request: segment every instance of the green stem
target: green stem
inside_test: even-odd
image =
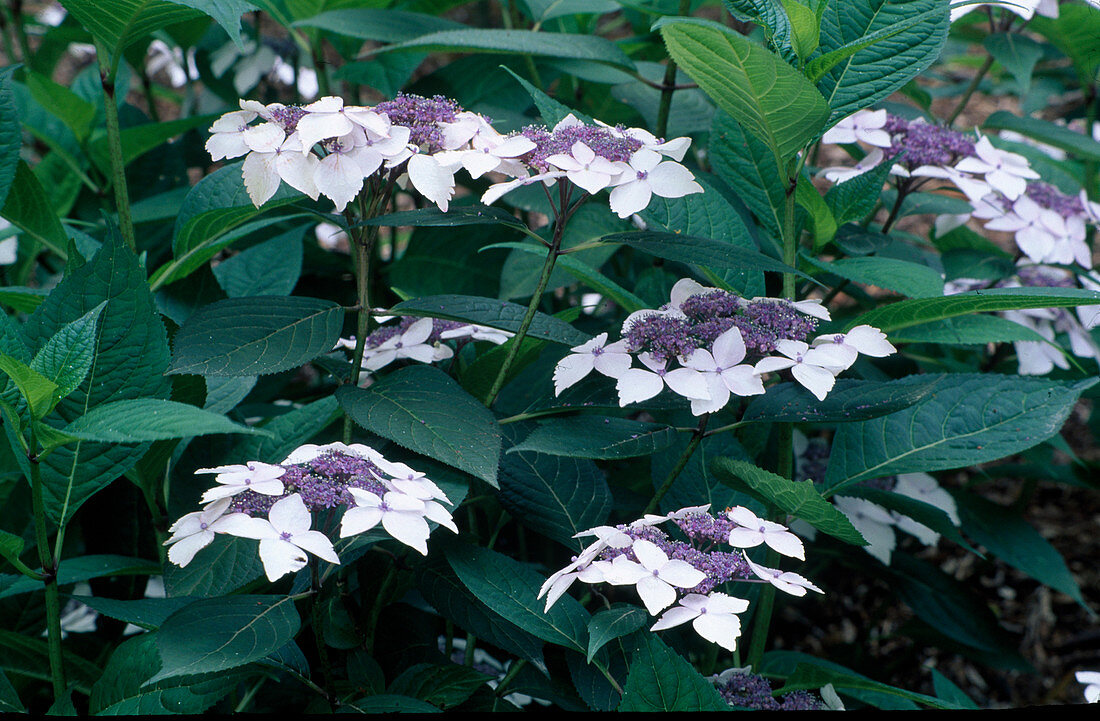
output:
[[[396,574],[395,566],[391,565],[387,571],[376,594],[366,621],[364,647],[367,652],[372,654],[374,649],[375,633],[385,597],[393,584]]]
[[[520,348],[532,323],[554,267],[561,245],[564,229],[570,214],[568,210],[568,198],[564,186],[559,185],[560,205],[556,220],[551,244],[537,285],[520,326],[515,335],[511,340],[509,349],[495,380],[486,398],[486,404],[489,408],[494,404],[498,395],[504,384],[508,371],[518,354]]]
[[[51,553],[47,538],[45,509],[43,487],[38,458],[32,455],[28,458],[30,462],[32,493],[32,501],[35,524],[36,543],[44,577],[47,624],[48,646],[54,700],[60,699],[66,691],[66,685],[61,642],[60,599],[57,578],[58,560]],[[37,441],[32,431],[30,448],[37,448]]]
[[[1085,88],[1086,112],[1086,133],[1090,133],[1097,118],[1098,104],[1098,85],[1094,83]],[[1087,159],[1084,164],[1085,168],[1084,187],[1089,198],[1094,200],[1097,198],[1099,177],[1098,176],[1098,163],[1092,159]]]
[[[776,589],[774,585],[767,583],[763,587],[758,598],[754,616],[747,661],[755,672],[759,672],[765,647],[773,609]],[[764,566],[772,568],[776,567],[780,561],[778,552],[769,547]]]
[[[513,662],[505,676],[498,684],[494,692],[498,697],[502,697],[508,693],[505,689],[515,678],[520,673],[527,663],[523,658]]]
[[[964,110],[972,96],[976,91],[981,82],[992,66],[994,62],[992,55],[989,55],[968,86],[956,107],[946,121],[946,127],[952,127],[955,121]]]
[[[371,264],[379,229],[375,226],[365,226],[352,223],[352,216],[348,211],[349,237],[351,241],[351,250],[354,256],[358,306],[356,338],[356,346],[353,354],[350,384],[357,387],[362,371],[362,364],[371,315],[370,294]],[[358,201],[362,221],[373,216],[379,207],[385,205],[385,200],[379,193],[368,204],[361,194]],[[350,416],[345,413],[343,427],[343,441],[346,445],[351,442],[353,426]]]
[[[113,71],[109,71],[105,65],[105,50],[97,48],[100,65],[101,83],[104,90],[104,99],[106,123],[112,175],[112,184],[114,189],[120,234],[130,249],[136,253],[135,235],[125,174],[124,159],[121,142],[118,111],[115,99],[116,88],[114,83],[115,75]]]
[[[670,56],[666,66],[658,109],[658,113],[655,131],[657,137],[662,138],[666,135],[673,93],[675,92],[675,84],[677,72],[677,66],[674,60]],[[691,0],[680,0],[678,11],[678,15],[687,17],[690,13]]]
[[[707,423],[710,416],[708,412],[701,416],[698,426],[694,432],[687,446],[675,465],[644,510],[642,515],[654,513],[657,509],[660,502],[670,489],[675,480],[686,465],[704,437]]]

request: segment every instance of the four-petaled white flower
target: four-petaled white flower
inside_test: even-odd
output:
[[[316,176],[322,161],[312,154],[302,155],[297,132],[285,137],[276,147],[268,151],[254,150],[247,155],[242,165],[242,179],[251,200],[256,207],[261,206],[274,195],[282,181],[313,199],[317,199],[320,192],[316,182]]]
[[[764,543],[782,555],[805,560],[804,547],[800,539],[781,524],[759,518],[750,510],[741,505],[727,510],[726,517],[739,526],[731,530],[728,539],[730,545],[741,548],[750,548]]]
[[[861,141],[873,146],[888,148],[892,145],[892,139],[890,135],[884,128],[887,121],[887,111],[883,109],[878,111],[863,110],[842,119],[822,136],[821,142],[832,144],[850,144]]]
[[[773,569],[754,563],[746,554],[745,559],[754,573],[758,577],[770,583],[778,589],[792,595],[802,597],[810,590],[823,594],[824,591],[802,576],[792,572],[784,572],[779,569]]]
[[[284,493],[284,487],[279,478],[285,473],[285,469],[277,465],[272,465],[254,461],[250,461],[243,465],[230,465],[213,468],[204,468],[196,470],[196,474],[216,473],[215,481],[220,485],[206,491],[202,497],[202,502],[207,503],[250,490],[259,494],[276,496]]]
[[[618,379],[616,385],[620,406],[624,408],[627,404],[647,400],[657,395],[666,385],[675,393],[691,400],[710,401],[710,395],[706,378],[700,371],[690,368],[667,369],[668,361],[657,361],[650,353],[641,353],[638,358],[648,370],[640,368],[632,368],[624,372]]]
[[[1020,155],[997,149],[991,143],[988,138],[983,136],[975,145],[975,156],[965,158],[955,165],[957,170],[970,173],[984,174],[985,182],[1011,200],[1015,200],[1023,194],[1027,187],[1026,179],[1040,179],[1039,174],[1030,168],[1027,159]]]
[[[621,170],[611,161],[599,156],[583,142],[578,141],[573,144],[569,155],[555,154],[547,157],[547,162],[565,172],[569,180],[593,195],[612,184],[612,179],[618,176]]]
[[[776,342],[775,347],[785,358],[767,357],[757,362],[755,366],[756,372],[761,374],[790,368],[794,379],[808,389],[819,400],[823,400],[835,384],[835,376],[843,369],[847,354],[842,348],[833,344],[811,348],[805,342],[783,339]]]
[[[307,564],[307,552],[336,565],[340,562],[329,538],[319,531],[310,530],[312,518],[300,495],[295,493],[276,502],[269,511],[267,519],[253,517],[246,528],[235,534],[260,540],[259,553],[268,579],[273,582],[287,573],[297,572]]]
[[[608,333],[604,332],[581,345],[571,348],[573,353],[566,356],[556,365],[553,376],[556,395],[583,379],[593,370],[612,378],[617,379],[630,368],[633,359],[627,349],[627,340],[621,340],[607,344]]]
[[[852,525],[869,543],[863,549],[885,564],[889,564],[892,553],[896,545],[896,535],[892,527],[896,524],[896,518],[886,509],[865,499],[845,496],[836,496],[832,499],[837,508],[847,516]]]
[[[746,347],[740,331],[737,327],[732,327],[714,339],[711,352],[703,348],[696,349],[684,364],[688,368],[701,372],[706,379],[710,400],[691,400],[691,411],[696,416],[719,410],[727,404],[731,394],[746,396],[765,393],[760,374],[750,365],[741,363],[746,354]]]
[[[666,553],[649,540],[634,540],[631,549],[638,561],[632,561],[624,555],[618,556],[611,561],[598,561],[593,564],[602,572],[605,581],[614,585],[636,585],[636,589],[648,611],[654,615],[675,602],[677,594],[673,587],[688,589],[695,587],[707,577],[704,573],[685,561],[677,559],[670,560]]]
[[[828,346],[831,353],[835,354],[838,361],[843,361],[843,366],[838,366],[841,370],[845,370],[851,366],[860,354],[875,357],[884,357],[897,353],[896,349],[887,339],[886,335],[878,329],[866,324],[854,327],[847,333],[826,335],[816,338],[812,344],[813,348]]]
[[[172,535],[162,544],[170,547],[167,555],[171,562],[181,567],[188,565],[198,551],[213,541],[216,533],[225,533],[231,535],[238,535],[251,524],[251,518],[245,513],[225,513],[232,500],[227,497],[216,500],[201,511],[186,514],[176,521],[168,530]]]
[[[546,594],[545,612],[549,610],[571,585],[576,580],[591,584],[602,583],[604,579],[602,571],[593,564],[594,558],[607,546],[598,542],[587,547],[567,566],[551,575],[541,587],[536,599],[542,598]]]
[[[362,367],[370,371],[375,371],[398,359],[408,358],[423,363],[430,363],[437,359],[437,348],[432,344],[427,343],[433,328],[433,319],[423,318],[414,322],[402,332],[393,336],[374,348],[364,353]]]
[[[340,538],[356,535],[372,528],[380,522],[388,534],[426,556],[428,552],[427,541],[430,531],[427,520],[432,520],[457,533],[457,529],[449,513],[440,505],[432,501],[425,501],[403,492],[389,491],[382,497],[362,489],[351,487],[349,490],[357,505],[345,511],[341,521]]]
[[[211,135],[205,146],[213,160],[232,159],[253,151],[266,152],[282,143],[286,133],[277,124],[266,122],[254,126],[249,124],[257,117],[257,113],[251,110],[239,110],[225,114],[214,122],[210,128]]]
[[[621,173],[610,193],[609,201],[611,209],[622,219],[639,212],[648,206],[653,195],[666,198],[679,198],[690,194],[703,192],[703,188],[695,180],[693,174],[680,164],[672,161],[662,161],[662,157],[658,152],[642,147],[631,156],[629,163],[615,163]]]
[[[747,600],[729,596],[720,592],[712,592],[708,595],[688,594],[680,600],[679,604],[665,612],[650,630],[657,631],[673,627],[691,621],[694,629],[703,638],[714,643],[732,652],[736,649],[736,641],[741,631],[740,618],[736,615],[747,610],[749,604]]]

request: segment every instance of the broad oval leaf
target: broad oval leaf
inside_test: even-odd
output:
[[[892,27],[922,13],[929,13],[924,20],[858,51],[832,67],[816,84],[832,109],[830,123],[869,106],[900,88],[931,65],[939,55],[947,36],[949,23],[948,4],[937,0],[847,0],[829,3],[822,16],[820,49],[824,55],[884,30],[889,33]]]
[[[979,312],[1100,305],[1100,292],[1075,288],[1013,287],[971,291],[937,298],[918,298],[885,305],[862,314],[847,324],[846,329],[863,324],[869,324],[887,333],[912,326]]]
[[[215,434],[236,433],[271,435],[265,431],[238,424],[221,415],[183,403],[158,399],[127,399],[99,405],[64,428],[62,432],[79,439],[110,443],[132,443]]]
[[[595,654],[610,641],[630,634],[649,624],[651,617],[644,609],[631,605],[616,605],[593,614],[589,624],[589,644],[586,658],[589,663]]]
[[[295,368],[331,350],[339,338],[343,320],[344,309],[333,301],[300,297],[261,296],[217,301],[196,311],[174,337],[172,361],[167,372],[171,374],[189,373],[210,376],[244,376],[268,374]]]
[[[724,111],[730,114],[749,132],[766,143],[780,161],[790,158],[817,136],[829,114],[829,109],[821,95],[805,77],[781,59],[761,46],[720,26],[675,21],[660,28],[670,55]]]
[[[567,33],[534,32],[528,30],[464,28],[430,33],[404,42],[384,47],[377,52],[397,50],[420,50],[440,52],[472,52],[509,53],[593,61],[633,69],[634,65],[625,52],[612,42],[599,36]]]
[[[1097,378],[1071,384],[1037,378],[983,374],[945,375],[937,390],[918,403],[902,411],[858,423],[844,424],[834,437],[825,481],[827,492],[831,495],[859,480],[918,471],[925,472],[970,466],[1004,457],[1037,445],[1058,432],[1084,390],[1096,384]],[[923,382],[921,376],[911,376],[894,382],[900,384]]]
[[[913,405],[935,391],[944,376],[916,376],[917,380],[868,381],[851,379],[838,379],[833,389],[824,401],[818,401],[807,389],[796,383],[783,383],[769,387],[766,394],[752,399],[743,416],[742,421],[771,422],[803,422],[844,423],[865,420],[893,413]]]
[[[448,563],[465,586],[490,609],[525,631],[545,641],[569,648],[583,654],[587,650],[589,614],[576,600],[565,594],[548,611],[544,611],[545,599],[536,599],[538,591],[545,579],[531,568],[495,551],[451,540],[446,543],[444,550]]]
[[[854,282],[883,288],[911,298],[938,298],[943,297],[944,280],[940,273],[928,266],[912,262],[892,258],[868,256],[869,257],[845,258],[830,262],[811,259],[811,263],[826,272]]]
[[[542,422],[525,440],[507,450],[508,454],[524,451],[577,458],[616,459],[647,455],[671,445],[675,438],[675,430],[667,425],[616,418],[582,415],[573,417],[555,418]]]
[[[441,370],[427,365],[412,365],[388,375],[365,389],[344,385],[336,391],[336,398],[349,416],[366,430],[393,441],[406,448],[471,474],[496,487],[501,441],[500,428],[491,412]]]
[[[640,633],[633,637],[638,639],[638,645],[631,657],[629,672],[623,691],[622,701],[617,710],[621,712],[728,711],[730,707],[719,694],[712,683],[705,678],[687,661],[652,633]]]
[[[294,638],[300,626],[300,620],[291,597],[270,595],[240,595],[198,600],[171,614],[157,632],[157,645],[162,666],[160,670],[147,681],[146,685],[168,678],[225,671],[264,658]]]
[[[750,269],[782,273],[793,273],[805,278],[810,277],[786,264],[760,253],[715,240],[657,231],[635,231],[604,235],[600,242],[611,243],[621,243],[658,257],[689,264],[694,264],[714,269],[726,269],[739,270]]]

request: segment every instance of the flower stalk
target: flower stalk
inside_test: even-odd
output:
[[[47,535],[47,527],[42,480],[38,456],[30,452],[28,459],[31,473],[32,501],[35,524],[36,544],[41,565],[44,584],[47,622],[48,652],[50,664],[52,687],[55,701],[64,695],[66,688],[61,641],[61,610],[59,590],[57,579],[58,559],[51,553]],[[30,448],[38,448],[37,440],[32,430],[30,441]]]

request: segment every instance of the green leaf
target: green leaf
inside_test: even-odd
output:
[[[32,418],[37,419],[42,417],[51,410],[54,405],[58,390],[57,385],[50,380],[28,366],[6,354],[0,353],[0,371],[7,375],[16,385],[20,393],[28,405]]]
[[[264,574],[262,563],[257,553],[257,545],[253,540],[219,535],[211,544],[199,551],[192,563],[183,568],[167,563],[164,570],[165,584],[169,597],[192,596],[210,597],[226,595],[238,590]]]
[[[977,710],[980,708],[966,693],[947,678],[944,674],[933,668],[931,672],[933,683],[933,688],[937,697],[947,702],[955,704],[959,707],[969,710]]]
[[[630,634],[648,625],[651,617],[645,610],[633,605],[617,605],[600,611],[593,615],[589,623],[589,644],[586,656],[587,663],[591,663],[593,656],[610,641]]]
[[[640,214],[649,229],[662,230],[688,236],[707,238],[727,243],[749,251],[756,251],[756,245],[741,215],[722,195],[716,186],[706,177],[696,173],[696,180],[703,188],[705,192],[692,194],[679,198],[666,198],[654,197],[646,208]],[[759,271],[729,269],[722,274],[722,278],[747,298],[764,295],[764,280]]]
[[[618,418],[610,418],[587,415],[555,418],[542,422],[525,440],[509,449],[508,454],[528,451],[575,458],[616,459],[648,455],[672,444],[675,437],[675,430],[670,426]]]
[[[415,210],[389,213],[362,221],[361,225],[374,226],[452,227],[471,225],[502,225],[508,227],[527,229],[525,225],[514,216],[501,208],[478,204],[476,205],[452,205],[446,213],[433,206]]]
[[[96,354],[86,378],[45,420],[50,425],[59,429],[101,403],[134,398],[167,398],[171,387],[164,375],[169,355],[166,332],[145,282],[145,269],[117,234],[113,232],[92,259],[76,268],[72,263],[68,273],[22,327],[29,346],[39,350],[66,325],[81,318],[107,300],[97,325]],[[47,512],[53,520],[67,518],[92,494],[127,471],[142,457],[147,449],[140,446],[85,442],[56,449],[41,463]]]
[[[580,532],[604,523],[612,506],[612,496],[603,473],[592,461],[535,453],[504,454],[500,466],[498,499],[505,510],[525,526],[572,549],[579,550],[581,543],[573,537]]]
[[[847,324],[846,329],[863,324],[869,324],[887,333],[917,325],[947,319],[978,312],[1100,305],[1100,293],[1088,290],[1068,288],[1027,287],[1023,288],[996,288],[966,292],[938,298],[919,298],[885,305],[862,314]]]
[[[26,714],[26,709],[19,698],[18,694],[4,673],[0,671],[0,712]]]
[[[453,664],[437,664],[419,663],[411,666],[394,679],[387,689],[390,694],[396,694],[418,699],[444,710],[450,709],[463,703],[492,677],[471,668]]]
[[[825,201],[833,211],[837,224],[842,225],[850,221],[860,221],[874,209],[879,200],[882,189],[893,163],[884,161],[870,170],[833,186],[825,195]]]
[[[45,639],[35,638],[26,633],[4,630],[0,630],[0,651],[2,651],[2,664],[5,675],[22,676],[37,682],[50,678],[51,668],[49,647]],[[99,667],[66,649],[62,657],[66,679],[87,688],[100,676],[101,671]],[[42,586],[41,582],[36,582],[37,589],[41,590]]]
[[[213,273],[219,284],[230,298],[237,298],[262,295],[290,295],[298,281],[302,269],[303,241],[307,227],[303,226],[283,233],[224,260],[213,268]]]
[[[16,176],[20,160],[20,149],[22,145],[22,129],[19,116],[12,94],[10,73],[0,73],[0,208],[6,207],[6,201],[10,187]]]
[[[240,18],[246,12],[255,8],[252,4],[243,0],[64,0],[63,5],[92,36],[109,50],[111,57],[103,61],[115,60],[124,49],[140,39],[168,26],[206,15],[214,18],[225,30],[238,46],[242,46],[240,35]]]
[[[225,433],[266,434],[262,429],[256,429],[233,422],[224,416],[183,403],[158,399],[127,399],[99,405],[64,428],[63,432],[79,439],[109,443],[131,443]]]
[[[799,666],[818,666],[827,671],[875,683],[870,679],[840,664],[795,651],[774,650],[765,653],[759,672],[770,677],[781,677],[788,678],[793,675]],[[878,691],[861,688],[845,687],[845,695],[876,708],[892,710],[918,710],[917,705],[910,700],[897,695],[898,689]]]
[[[104,301],[80,318],[65,325],[42,346],[36,354],[30,367],[37,371],[57,385],[56,393],[50,406],[50,410],[62,399],[74,392],[85,379],[94,362],[96,347],[98,320],[108,302]]]
[[[1089,136],[1051,122],[1035,118],[1018,116],[1008,111],[998,110],[989,116],[983,125],[984,130],[1011,130],[1048,145],[1067,151],[1080,160],[1089,161],[1100,161],[1100,143]]]
[[[1059,8],[1059,14],[1057,18],[1038,17],[1030,27],[1044,36],[1071,60],[1082,86],[1090,85],[1095,82],[1097,70],[1100,65],[1100,17],[1097,13],[1095,7],[1085,3],[1071,3]]]
[[[817,49],[820,39],[820,21],[817,15],[808,7],[797,0],[782,0],[782,4],[790,21],[792,33],[792,46],[800,59],[805,60]]]
[[[160,574],[162,569],[159,563],[143,559],[106,554],[75,557],[62,560],[58,566],[57,583],[62,586],[69,585],[101,577],[138,575],[149,576]],[[8,576],[0,584],[0,599],[27,593],[41,592],[43,582],[20,576],[16,577]]]
[[[690,664],[655,635],[650,633],[639,633],[634,638],[638,639],[638,646],[630,657],[629,673],[623,689],[622,701],[617,710],[621,712],[728,711],[729,706],[710,682],[706,679]]]
[[[878,692],[921,703],[936,709],[954,709],[961,708],[954,703],[933,697],[880,683],[855,674],[847,674],[818,665],[799,664],[793,673],[787,679],[781,691],[785,692],[797,690],[817,690],[830,682],[837,691],[857,690]]]
[[[450,540],[443,549],[448,563],[466,587],[490,609],[527,632],[545,641],[569,648],[583,654],[587,647],[587,626],[590,616],[577,601],[568,595],[564,595],[546,612],[544,600],[535,598],[545,578],[531,568],[495,551]]]
[[[441,318],[478,324],[513,332],[517,331],[527,310],[524,306],[506,301],[482,297],[461,295],[437,295],[403,301],[390,308],[391,314]],[[537,312],[526,336],[571,346],[580,345],[590,340],[591,336],[556,318]]]
[[[868,256],[853,258],[844,258],[831,262],[808,259],[812,264],[826,272],[847,280],[892,291],[911,298],[943,298],[944,280],[940,273],[932,268],[922,264],[885,257]]]
[[[890,95],[926,69],[937,59],[946,39],[949,25],[948,5],[938,0],[847,0],[843,3],[833,2],[827,6],[822,17],[820,49],[824,56],[874,37],[876,41],[842,60],[827,71],[816,84],[833,111],[828,122],[833,123]],[[885,38],[874,35],[920,17],[919,22]]]
[[[0,211],[0,215],[29,236],[40,242],[63,259],[67,256],[68,235],[61,223],[54,205],[31,169],[24,161],[19,160],[4,203]]]
[[[506,54],[518,54],[592,61],[630,69],[634,69],[634,64],[618,46],[606,39],[598,36],[563,33],[535,32],[523,30],[464,28],[430,33],[417,38],[381,48],[375,52],[418,50],[441,52],[482,52]]]
[[[162,664],[161,669],[146,682],[143,687],[164,679],[187,675],[213,673],[230,669],[264,658],[294,638],[300,626],[300,620],[292,599],[286,596],[239,595],[195,601],[169,616],[156,633],[156,644]]]
[[[764,48],[720,27],[679,22],[663,25],[661,31],[670,55],[724,111],[728,113],[748,131],[767,145],[775,153],[777,165],[793,156],[815,138],[825,123],[829,110],[820,93],[798,72]]]
[[[167,372],[171,374],[189,373],[210,376],[238,376],[263,375],[295,368],[331,350],[340,336],[344,312],[339,304],[327,300],[299,297],[260,296],[247,298],[233,298],[215,302],[201,308],[192,315],[174,337],[172,359]]]
[[[890,566],[885,568],[891,587],[919,618],[940,634],[955,642],[1000,656],[1003,662],[1018,654],[1017,649],[1019,641],[1010,637],[1001,627],[984,599],[978,596],[965,584],[946,574],[936,566],[904,553],[894,552]]]
[[[845,423],[865,420],[893,413],[909,407],[937,391],[944,376],[913,376],[912,380],[868,381],[849,379],[839,379],[825,400],[820,401],[798,383],[782,383],[769,387],[766,394],[753,398],[744,413],[742,421],[771,423],[783,422]]]
[[[729,458],[717,458],[712,463],[712,469],[720,480],[735,489],[745,491],[754,497],[810,524],[819,530],[847,543],[859,546],[867,545],[866,541],[852,525],[846,516],[820,495],[811,483],[792,481],[758,467],[750,463]]]
[[[174,257],[180,258],[206,241],[223,235],[232,229],[271,209],[283,206],[305,197],[287,184],[282,184],[273,197],[260,208],[256,208],[249,198],[242,179],[242,163],[235,163],[223,167],[203,178],[191,188],[180,207],[174,227],[172,247]]]
[[[774,156],[763,142],[745,132],[735,120],[725,113],[717,112],[714,118],[711,129],[708,155],[718,176],[729,185],[773,239],[781,239],[786,195],[784,184],[780,178],[780,170]]]
[[[351,8],[330,11],[294,22],[296,27],[311,27],[359,39],[390,43],[409,41],[424,35],[443,31],[464,29],[466,26],[448,19],[427,14],[393,9],[371,8]]]
[[[793,30],[789,13],[786,8],[786,3],[779,0],[723,0],[723,4],[733,17],[743,22],[751,22],[761,27],[767,40],[785,60],[791,61],[795,59],[792,34]]]
[[[492,611],[469,589],[463,584],[440,555],[433,555],[417,567],[417,587],[429,604],[450,622],[490,644],[526,660],[539,669],[546,669],[542,654],[542,641]]]
[[[1075,384],[1028,377],[973,374],[952,374],[944,376],[935,393],[907,409],[871,420],[842,425],[834,437],[825,481],[828,492],[834,494],[859,480],[918,471],[926,472],[971,466],[1020,452],[1040,443],[1058,432],[1083,391],[1097,382],[1095,378]],[[898,385],[926,382],[920,375],[896,380]]]
[[[344,706],[364,714],[425,713],[440,713],[440,709],[426,702],[410,697],[392,694],[377,694],[350,702],[344,702]]]
[[[642,299],[582,261],[572,255],[563,255],[558,257],[555,263],[555,269],[563,269],[595,290],[613,301],[628,312],[647,308],[648,304]],[[549,251],[543,246],[532,243],[518,242],[496,243],[483,249],[498,248],[508,248],[532,254],[544,259]]]
[[[492,413],[460,387],[454,380],[437,368],[427,365],[411,365],[388,375],[365,389],[345,385],[337,389],[336,398],[349,416],[366,430],[393,441],[406,448],[471,474],[496,487],[501,443],[500,429]]]
[[[991,315],[968,315],[916,325],[892,331],[889,339],[894,343],[929,343],[949,345],[983,345],[990,343],[1025,341],[1048,343],[1048,341],[1032,329],[1008,319]]]
[[[72,132],[78,142],[84,143],[92,129],[96,114],[96,106],[77,95],[68,88],[53,82],[49,77],[31,71],[26,77],[26,85],[33,98],[53,115],[63,121]]]
[[[613,0],[523,0],[523,4],[527,9],[532,20],[543,23],[555,18],[576,15],[604,14],[618,11],[622,9],[621,5]]]
[[[789,272],[808,278],[805,274],[784,263],[759,253],[734,246],[720,241],[659,231],[636,231],[605,235],[600,242],[624,244],[660,258],[718,269],[751,269],[781,273]]]
[[[263,432],[248,436],[238,436],[235,440],[232,452],[228,457],[255,459],[267,463],[279,463],[293,450],[311,440],[342,415],[335,397],[327,396],[269,419],[257,428]]]
[[[173,613],[197,599],[190,597],[158,598],[145,598],[130,600],[120,600],[91,596],[73,596],[86,605],[103,615],[150,629],[156,629]]]
[[[571,114],[585,122],[592,122],[589,118],[578,111],[574,110],[555,100],[507,67],[500,67],[513,76],[530,95],[546,127],[552,128],[563,119]]]
[[[115,649],[101,676],[93,686],[88,711],[97,715],[201,714],[229,693],[242,679],[240,674],[218,673],[180,679],[170,679],[146,685],[146,681],[160,669],[161,662],[157,649],[157,633],[139,635],[125,641]]]
[[[838,229],[838,222],[829,206],[811,181],[807,173],[803,172],[798,179],[795,194],[796,202],[806,213],[813,231],[813,243],[815,248],[821,248],[831,242]]]
[[[203,115],[162,122],[147,123],[122,129],[120,137],[124,165],[128,165],[141,156],[189,130],[209,125],[213,120],[217,119],[218,115]],[[112,171],[108,138],[105,133],[97,136],[88,149],[88,154],[96,165],[106,176]]]
[[[983,40],[983,45],[993,58],[1012,74],[1019,86],[1021,93],[1026,95],[1030,89],[1032,74],[1036,64],[1044,56],[1044,45],[1021,33],[994,33],[986,36]]]
[[[960,516],[967,533],[977,543],[983,546],[992,554],[1041,583],[1065,594],[1091,612],[1076,581],[1059,552],[1037,531],[1018,514],[1009,509],[970,493],[960,491],[953,494],[958,503]]]
[[[25,543],[22,537],[16,535],[6,531],[0,530],[0,556],[11,561],[19,559],[23,552]]]

